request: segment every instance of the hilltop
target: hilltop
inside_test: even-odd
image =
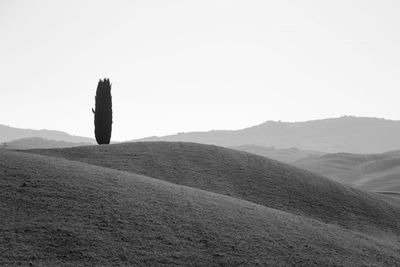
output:
[[[391,150],[400,149],[400,121],[389,120],[374,118],[343,116],[345,117],[301,122],[284,122],[268,121],[259,125],[239,130],[217,130],[205,132],[197,132],[183,133],[160,137],[150,137],[134,141],[173,141],[192,142],[222,146],[227,147],[234,147],[246,145],[254,145],[264,147],[290,148],[294,147],[303,150],[320,151],[328,153],[342,152],[355,153],[382,153]]]
[[[27,153],[0,149],[0,222],[2,226],[0,244],[0,264],[5,265],[129,265],[190,265],[215,266],[249,265],[253,266],[280,265],[312,266],[341,265],[395,265],[400,263],[398,224],[385,223],[379,216],[386,221],[399,220],[399,208],[391,205],[374,195],[344,187],[321,177],[316,177],[280,163],[242,152],[195,144],[128,144],[34,151]],[[281,186],[290,186],[297,198],[296,187],[308,186],[317,193],[321,186],[328,197],[323,206],[330,201],[329,191],[344,190],[334,201],[339,201],[344,196],[352,196],[353,200],[337,204],[343,209],[369,207],[373,213],[374,204],[384,213],[374,214],[378,220],[371,219],[371,224],[361,218],[359,223],[364,225],[362,233],[315,219],[312,211],[306,212],[301,216],[281,210],[251,202],[239,198],[210,192],[153,178],[129,171],[132,165],[147,172],[166,177],[175,176],[177,180],[199,180],[198,184],[212,182],[216,171],[234,164],[256,176],[260,168],[254,169],[259,161],[269,171],[264,179],[268,184],[281,183],[286,179],[290,182]],[[231,182],[234,189],[253,194],[248,186],[239,184],[238,177],[221,177],[219,182],[224,188]],[[107,168],[81,162],[90,160],[102,165],[114,156],[116,151],[121,157],[114,160],[116,167],[127,171],[118,171],[111,166]],[[302,201],[308,201],[305,193],[293,203],[293,211],[302,210]],[[75,156],[75,160],[43,156],[34,153],[53,154],[59,157]],[[355,209],[352,216],[343,216],[342,220],[356,220],[360,216]],[[274,195],[286,204],[287,195],[279,192]],[[221,160],[205,167],[202,162],[211,163],[216,157]],[[178,147],[181,151],[182,158],[175,158]],[[188,174],[202,173],[203,179]],[[175,168],[180,169],[172,175],[167,174]],[[277,188],[272,188],[268,193],[272,195]],[[192,166],[188,169],[183,167],[191,162]],[[312,205],[309,209],[318,209],[318,205]],[[128,158],[139,158],[136,163]],[[231,165],[225,160],[235,160]],[[168,166],[173,160],[177,164]],[[360,210],[368,215],[368,210]]]

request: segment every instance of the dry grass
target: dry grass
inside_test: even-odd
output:
[[[174,183],[250,201],[268,207],[311,218],[350,229],[371,234],[391,236],[396,237],[400,235],[400,211],[397,206],[393,206],[376,194],[368,193],[342,185],[331,180],[291,166],[259,156],[220,147],[190,143],[154,142],[144,142],[103,146],[92,146],[62,149],[34,150],[29,152],[65,158],[114,169],[140,174]]]
[[[162,143],[140,143],[29,151],[64,158],[60,159],[19,152],[0,151],[0,209],[1,213],[0,264],[67,265],[198,265],[206,266],[259,265],[293,265],[300,266],[343,265],[351,266],[400,264],[399,236],[400,206],[386,201],[382,197],[346,187],[319,176],[261,157],[218,147],[186,143]]]
[[[0,265],[45,265],[50,266],[117,265],[156,266],[165,265],[229,266],[238,265],[259,266],[272,265],[320,266],[333,265],[362,266],[395,265],[400,263],[400,249],[392,240],[382,240],[307,218],[297,216],[242,200],[170,183],[136,174],[95,166],[83,163],[18,152],[0,151]]]

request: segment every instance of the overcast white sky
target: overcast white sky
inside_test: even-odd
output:
[[[114,119],[112,140],[126,140],[153,135],[162,135],[186,131],[221,129],[237,129],[261,123],[267,120],[298,121],[348,115],[381,117],[400,120],[400,1],[350,1],[254,1],[248,0],[144,1],[36,1],[0,0],[0,124],[25,128],[62,130],[76,135],[93,136],[93,116],[91,111],[98,79],[109,77],[113,84],[112,88]]]

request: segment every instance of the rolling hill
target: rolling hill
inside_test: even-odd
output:
[[[60,148],[73,147],[80,146],[84,146],[93,145],[93,143],[91,143],[85,142],[87,143],[80,142],[80,143],[61,141],[51,140],[38,137],[30,137],[28,138],[24,138],[15,140],[8,142],[5,144],[3,144],[3,148],[12,149],[37,149]]]
[[[0,143],[10,142],[14,140],[26,138],[37,137],[49,140],[70,142],[71,143],[90,143],[94,144],[97,142],[93,138],[89,138],[85,137],[71,135],[67,133],[59,131],[49,130],[40,130],[24,129],[12,127],[0,124]]]
[[[361,154],[337,153],[324,155],[319,157],[307,158],[297,161],[295,165],[312,171],[333,179],[342,183],[354,186],[365,190],[390,193],[396,193],[400,194],[400,151],[386,152],[388,153],[363,155]]]
[[[272,160],[252,154],[210,145],[200,145],[195,143],[141,142],[103,146],[81,147],[61,149],[32,150],[28,152],[72,160],[128,172],[135,173],[182,185],[246,200],[254,203],[294,214],[311,218],[350,229],[360,231],[383,234],[383,232],[400,234],[399,222],[400,214],[377,195],[348,187],[321,176]]]
[[[314,157],[318,157],[323,155],[327,153],[315,151],[301,150],[296,148],[282,149],[277,148],[273,147],[265,147],[253,145],[242,145],[244,146],[232,147],[230,148],[255,154],[271,159],[286,163],[293,163],[307,158]]]
[[[328,153],[342,152],[355,153],[382,153],[387,151],[400,149],[400,121],[371,118],[344,116],[344,117],[329,119],[300,122],[282,122],[268,121],[259,125],[239,130],[217,130],[206,132],[200,132],[182,133],[175,135],[160,137],[150,137],[134,141],[173,141],[192,142],[222,146],[227,147],[234,147],[246,145],[254,145],[264,147],[290,148],[294,147],[303,150],[320,151]]]
[[[281,163],[246,153],[212,146],[180,143],[141,143],[32,151],[28,153],[1,149],[0,154],[0,237],[0,265],[146,265],[251,266],[280,265],[313,266],[344,265],[348,266],[379,265],[393,266],[400,263],[399,230],[400,207],[393,206],[376,195],[349,188],[326,179]],[[250,183],[260,186],[267,183],[262,189],[269,189],[266,195]],[[222,194],[199,189],[202,187],[222,191]],[[342,214],[335,223],[332,219],[337,216],[334,211]],[[230,167],[235,169],[225,174],[220,170],[228,171]],[[57,157],[42,156],[36,153],[52,155]],[[232,176],[235,170],[240,172],[237,176]],[[240,196],[256,200],[250,202]],[[326,194],[321,199],[321,190]],[[305,191],[299,194],[299,188]]]

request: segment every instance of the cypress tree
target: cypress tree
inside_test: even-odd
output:
[[[95,99],[95,110],[91,109],[94,114],[95,136],[98,144],[108,144],[110,143],[112,127],[112,110],[111,89],[111,85],[109,79],[100,80],[100,79],[98,83]]]

